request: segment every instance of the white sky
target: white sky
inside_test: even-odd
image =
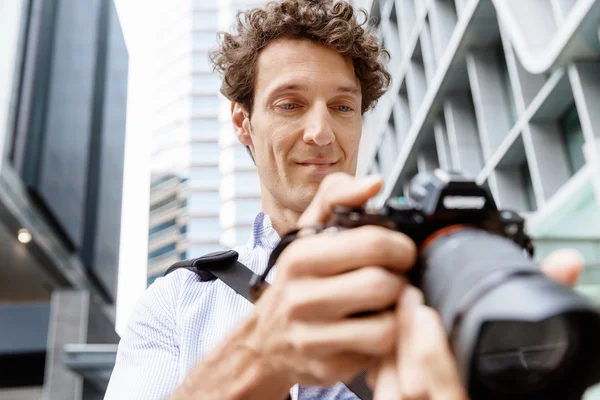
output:
[[[124,178],[120,259],[117,301],[116,330],[121,333],[135,304],[146,288],[148,221],[150,149],[150,118],[148,101],[150,93],[148,84],[152,68],[153,54],[151,35],[152,8],[146,0],[115,0],[116,5],[129,53],[129,80]]]

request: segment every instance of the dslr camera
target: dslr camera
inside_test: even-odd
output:
[[[533,259],[534,247],[525,230],[525,220],[515,212],[498,209],[488,190],[458,173],[438,170],[430,173],[418,174],[412,180],[406,197],[389,198],[380,209],[338,207],[326,227],[350,229],[364,225],[377,225],[406,234],[418,245],[418,262],[409,275],[410,282],[422,290],[426,303],[439,312],[464,383],[472,399],[545,399],[580,399],[587,388],[600,380],[600,312],[591,302],[571,288],[547,278]]]

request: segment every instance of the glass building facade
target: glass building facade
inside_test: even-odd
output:
[[[91,399],[100,397],[102,389],[88,380],[71,374],[63,363],[63,344],[116,343],[118,337],[113,327],[118,273],[129,56],[113,0],[76,1],[13,0],[0,2],[0,243],[0,399],[28,398],[67,399],[65,393],[78,394]]]
[[[211,251],[218,249],[220,229],[219,220],[219,185],[220,181],[219,162],[219,124],[218,117],[219,101],[218,94],[219,82],[209,63],[208,52],[216,41],[219,14],[218,1],[188,1],[158,3],[160,19],[155,25],[156,52],[154,94],[151,168],[152,172],[148,259],[148,284],[150,284],[175,262],[206,250]]]
[[[238,143],[231,126],[228,101],[219,93],[220,79],[209,62],[209,53],[217,44],[217,32],[229,29],[236,11],[252,4],[238,1],[195,1],[188,0],[160,4],[161,20],[156,22],[156,79],[154,83],[154,111],[151,193],[148,260],[148,285],[163,274],[169,266],[182,259],[198,257],[223,248],[228,248],[245,243],[250,235],[252,222],[260,207],[260,187],[255,167],[245,148]]]

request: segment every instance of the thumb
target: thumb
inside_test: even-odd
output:
[[[321,183],[312,201],[300,218],[298,222],[298,228],[302,227],[321,224],[325,223],[329,218],[335,206],[360,207],[381,190],[383,183],[381,177],[374,175],[361,178],[356,178],[350,175],[343,173],[335,173],[325,177]]]

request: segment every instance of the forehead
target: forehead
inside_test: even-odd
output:
[[[256,92],[267,92],[272,88],[278,87],[283,84],[294,83],[310,86],[315,85],[321,88],[325,86],[336,87],[343,86],[360,88],[360,83],[355,73],[352,61],[333,50],[307,39],[282,39],[272,43],[263,50],[258,58]]]

